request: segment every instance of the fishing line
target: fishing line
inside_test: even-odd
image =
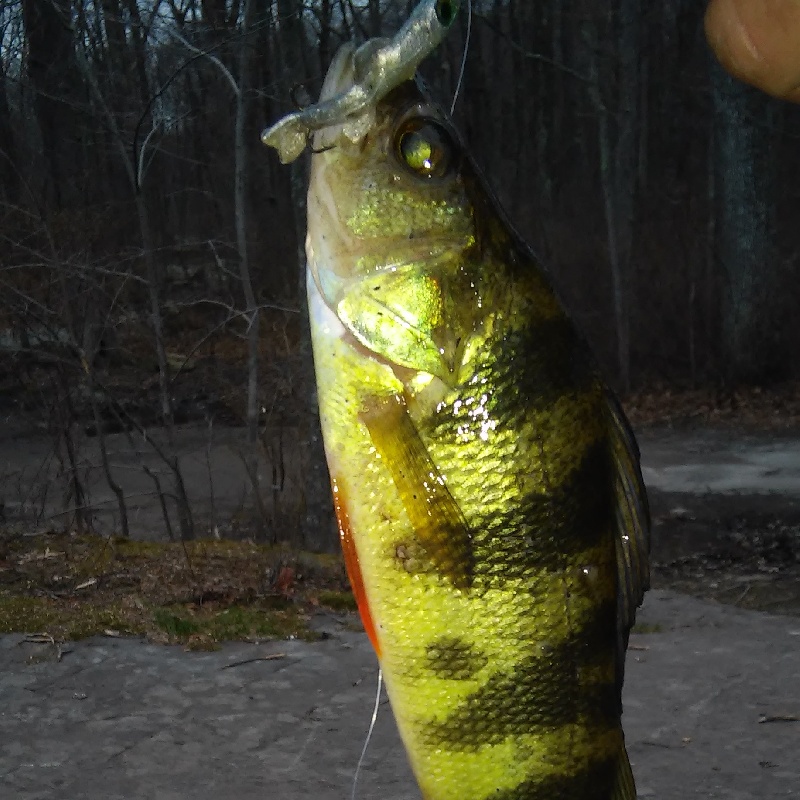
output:
[[[454,112],[462,85],[465,73],[466,64],[471,37],[472,19],[472,0],[468,0],[467,7],[468,14],[467,21],[467,29],[464,50],[458,79],[451,107],[450,114],[452,116]]]
[[[368,746],[376,723],[380,700],[382,685],[382,670],[379,666],[378,675],[376,697],[370,723],[362,750],[357,764],[352,787],[351,800],[356,800],[357,785],[359,774],[363,764]]]

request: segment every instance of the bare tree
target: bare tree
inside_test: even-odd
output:
[[[598,143],[600,158],[600,175],[607,236],[608,257],[611,271],[616,339],[617,367],[621,385],[626,392],[631,389],[629,288],[634,229],[634,216],[638,153],[636,144],[639,61],[639,45],[641,5],[640,0],[621,0],[616,15],[609,19],[610,28],[616,32],[617,62],[612,67],[614,93],[604,97],[601,87],[609,82],[602,79],[599,63],[602,39],[597,25],[586,25],[592,79],[589,88],[598,118]]]
[[[769,118],[763,96],[732,78],[715,61],[711,66],[715,116],[715,181],[718,204],[715,210],[717,218],[717,252],[724,284],[722,295],[722,338],[725,355],[726,376],[730,382],[757,382],[769,378],[779,355],[778,338],[770,308],[775,306],[776,277],[778,261],[772,243],[772,174],[769,143],[770,139]]]
[[[152,479],[177,536],[191,536],[198,521],[178,457],[180,424],[214,421],[215,442],[244,422],[242,495],[252,499],[256,534],[324,549],[335,545],[330,498],[316,411],[310,345],[299,316],[286,310],[304,307],[305,162],[286,170],[258,146],[260,127],[314,97],[339,44],[395,30],[415,4],[414,0],[155,0],[22,0],[0,4],[0,391],[19,391],[12,401],[48,424],[72,494],[59,519],[90,526],[98,475],[124,529],[125,480],[113,458],[113,431],[136,430],[159,447]],[[800,377],[798,316],[779,312],[800,304],[796,262],[798,198],[790,177],[800,165],[800,111],[756,100],[721,73],[710,72],[701,30],[702,4],[671,2],[648,6],[629,0],[601,7],[588,1],[474,0],[472,35],[456,121],[522,234],[550,261],[554,278],[605,367],[628,389],[653,381],[701,383]],[[435,98],[450,106],[464,50],[466,15],[422,71]],[[291,487],[293,464],[284,473],[278,462],[300,451],[304,477]],[[291,524],[272,509],[304,509]],[[223,500],[215,493],[215,509],[224,533]]]

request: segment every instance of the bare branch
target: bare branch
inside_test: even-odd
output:
[[[185,47],[199,56],[208,58],[222,73],[229,83],[234,94],[238,97],[240,92],[239,86],[231,73],[219,58],[211,52],[197,47],[184,38],[176,29],[171,28],[168,33],[182,43]]]

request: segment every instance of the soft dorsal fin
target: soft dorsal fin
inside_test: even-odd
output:
[[[641,473],[639,450],[629,424],[617,398],[609,391],[607,403],[611,449],[615,470],[615,511],[616,541],[619,587],[618,604],[618,618],[623,650],[627,644],[628,633],[634,622],[636,609],[641,605],[645,591],[649,588],[650,515],[646,491]]]

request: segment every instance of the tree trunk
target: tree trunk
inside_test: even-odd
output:
[[[27,43],[27,73],[35,93],[36,117],[42,141],[44,164],[42,183],[50,188],[48,192],[55,208],[66,208],[78,198],[82,182],[80,153],[81,149],[75,100],[80,86],[73,55],[73,33],[70,26],[71,10],[69,0],[23,0],[23,14]]]
[[[250,44],[250,35],[256,4],[254,0],[245,0],[244,12],[239,49],[239,73],[235,125],[235,221],[240,277],[246,306],[248,355],[247,364],[247,392],[246,409],[247,447],[244,459],[251,486],[256,515],[256,539],[263,541],[266,534],[265,524],[266,518],[260,489],[258,437],[259,413],[259,375],[260,313],[251,275],[248,242],[248,176],[249,153],[247,120],[251,103],[250,89],[254,59]]]
[[[619,62],[617,68],[616,91],[609,100],[602,97],[601,86],[604,82],[599,65],[600,35],[597,26],[588,26],[585,35],[590,54],[591,81],[589,88],[598,116],[598,144],[600,155],[600,170],[607,235],[608,254],[612,281],[617,363],[620,385],[625,392],[631,390],[630,313],[631,259],[632,255],[637,164],[636,134],[639,67],[639,47],[641,0],[622,0],[616,21],[610,23],[616,27]],[[609,106],[612,102],[616,113],[613,119]]]
[[[379,0],[368,0],[368,32],[370,37],[377,37],[381,35],[382,19]]]
[[[10,206],[16,204],[18,200],[20,187],[20,177],[17,171],[16,145],[7,94],[7,82],[4,68],[0,76],[0,199]]]
[[[770,215],[772,182],[770,171],[770,148],[764,97],[731,77],[714,61],[711,67],[715,120],[715,136],[717,215],[717,254],[723,281],[721,300],[722,346],[725,376],[730,383],[759,382],[770,379],[776,366],[777,345],[769,302],[773,300],[777,261],[771,247]]]
[[[337,545],[337,541],[329,479],[322,439],[312,357],[310,335],[305,304],[305,255],[303,243],[305,236],[307,170],[305,161],[300,160],[291,166],[290,189],[297,237],[296,284],[304,317],[303,334],[300,344],[302,368],[298,381],[303,403],[301,430],[303,438],[303,449],[305,509],[300,532],[303,547],[317,551],[332,551]],[[291,0],[278,0],[279,11],[284,17],[284,33],[280,42],[280,60],[283,73],[288,78],[291,69],[296,72],[298,65],[304,62],[301,56],[307,49],[303,27],[296,15],[288,16],[291,5]],[[323,64],[323,73],[329,65]]]
[[[619,54],[617,131],[614,156],[616,221],[618,236],[618,273],[615,279],[615,311],[618,333],[618,355],[621,383],[626,392],[631,390],[630,313],[630,301],[632,278],[632,260],[637,169],[637,131],[640,67],[641,0],[622,0],[619,7],[618,28],[618,50]]]

